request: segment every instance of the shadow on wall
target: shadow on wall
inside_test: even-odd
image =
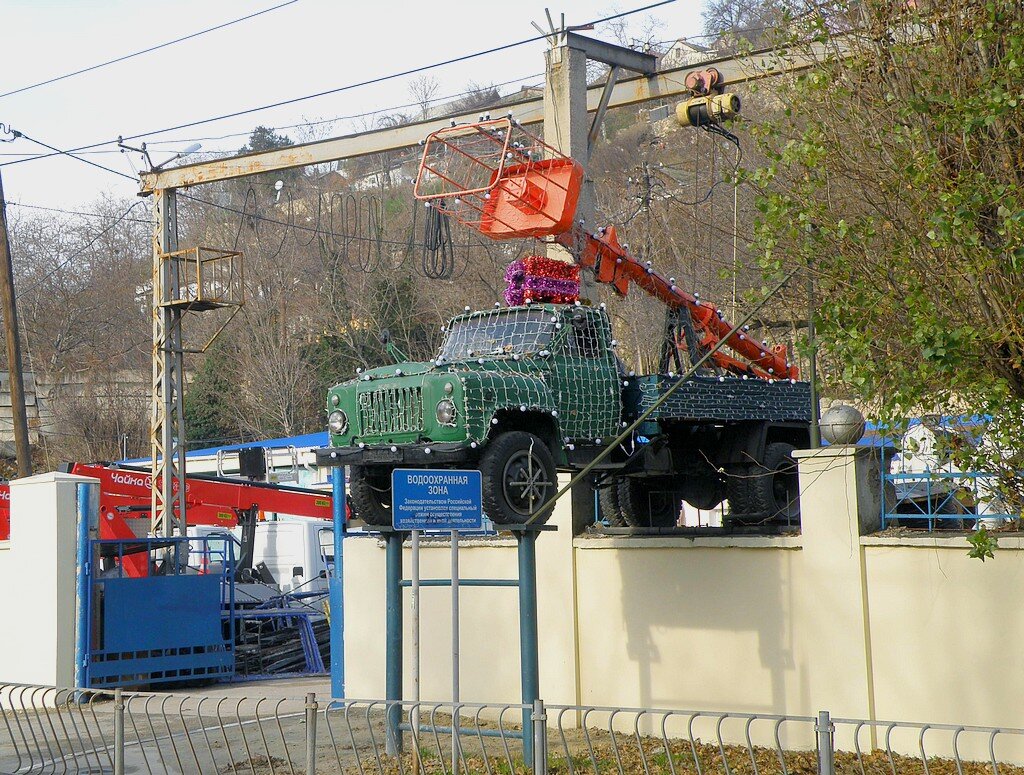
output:
[[[635,697],[638,705],[648,707],[708,708],[707,697],[715,697],[715,704],[734,710],[783,712],[806,707],[806,681],[793,652],[794,577],[794,566],[799,566],[799,549],[769,548],[703,548],[685,541],[668,548],[640,547],[609,552],[586,552],[606,556],[618,568],[605,576],[610,580],[618,577],[625,642],[621,644],[623,661],[609,697]]]

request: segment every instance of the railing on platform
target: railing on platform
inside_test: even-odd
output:
[[[235,588],[234,558],[229,536],[215,535],[203,537],[96,539],[89,541],[83,575],[84,604],[77,621],[81,640],[76,661],[81,667],[79,683],[93,688],[218,679],[234,675]],[[166,611],[174,611],[173,621],[167,621]]]
[[[1024,729],[835,718],[826,711],[810,716],[667,709],[534,704],[531,708],[513,704],[387,702],[382,700],[319,700],[315,694],[289,698],[111,691],[0,684],[0,773],[100,772],[127,773],[287,773],[434,774],[591,773],[664,773],[784,775],[943,773],[1018,773],[1024,760]],[[528,713],[535,733],[525,746],[521,720]]]

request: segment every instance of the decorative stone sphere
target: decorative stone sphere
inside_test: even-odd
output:
[[[829,408],[821,417],[819,424],[821,436],[831,444],[854,444],[864,436],[866,426],[865,419],[859,410],[851,406],[842,404],[836,404]]]

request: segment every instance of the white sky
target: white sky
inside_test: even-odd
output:
[[[534,36],[531,20],[546,28],[544,7],[550,4],[556,24],[562,11],[570,25],[648,4],[642,0],[521,0],[511,3],[449,1],[427,2],[300,0],[291,5],[218,31],[82,75],[0,99],[0,121],[55,147],[68,148],[135,134],[329,89]],[[270,7],[283,0],[0,0],[0,93],[120,56]],[[406,78],[245,116],[147,138],[151,141],[184,140],[178,144],[152,145],[157,163],[171,155],[154,149],[183,149],[191,139],[250,131],[254,125],[280,126],[359,113],[411,102]],[[105,191],[130,197],[138,185],[63,156],[0,168],[8,201],[74,209],[85,207]],[[440,95],[459,93],[470,80],[480,84],[500,83],[543,72],[543,42],[537,42],[429,72],[440,82]],[[702,0],[678,0],[651,13],[663,22],[658,39],[700,35]],[[116,152],[85,155],[89,159],[130,174],[134,172],[124,156]],[[221,140],[203,140],[203,152],[238,149],[246,138],[233,137]],[[24,139],[0,145],[0,154],[44,151]],[[330,134],[344,134],[357,128],[353,122],[342,122]],[[628,18],[637,34],[647,13]],[[1,155],[0,164],[18,157]]]

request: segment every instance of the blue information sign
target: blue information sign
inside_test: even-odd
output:
[[[394,469],[392,476],[392,503],[393,527],[398,530],[460,530],[481,530],[483,526],[481,473],[473,470]]]

